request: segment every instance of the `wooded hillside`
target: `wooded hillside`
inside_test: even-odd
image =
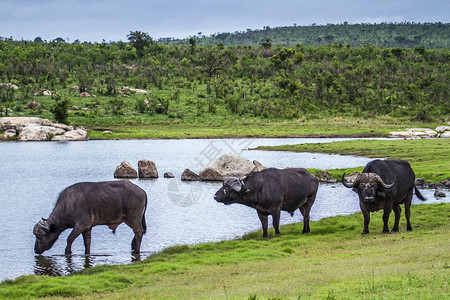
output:
[[[225,46],[231,45],[235,46],[239,45],[258,46],[267,41],[267,38],[273,45],[290,46],[294,46],[300,44],[307,46],[311,45],[318,46],[326,46],[335,42],[343,45],[358,46],[369,44],[381,47],[390,47],[411,48],[422,46],[432,49],[450,48],[450,24],[446,23],[392,23],[370,24],[354,24],[350,25],[346,23],[338,25],[331,24],[325,25],[277,27],[271,28],[267,26],[260,30],[255,30],[247,29],[247,31],[228,33],[217,33],[207,37],[200,34],[192,37],[190,37],[195,39],[198,45],[215,45],[222,42]],[[169,38],[161,40],[171,44],[189,44],[189,38],[180,40],[174,40]]]
[[[299,44],[293,47],[274,46],[270,41],[258,46],[202,46],[192,42],[188,45],[171,45],[155,42],[147,35],[140,32],[131,32],[129,36],[130,43],[121,42],[92,44],[43,43],[11,40],[0,41],[0,81],[6,85],[0,85],[0,115],[25,114],[37,115],[54,108],[55,104],[67,106],[76,105],[80,109],[69,112],[69,117],[88,117],[99,118],[105,115],[119,115],[138,114],[150,116],[164,115],[179,119],[186,117],[238,115],[250,117],[288,119],[307,117],[312,118],[338,115],[365,117],[384,115],[423,121],[449,118],[449,74],[450,49],[428,49],[422,45],[411,49],[395,47],[385,48],[367,44],[355,47],[334,42],[327,46],[306,46]],[[52,98],[36,92],[42,89],[47,89],[59,95]],[[39,106],[24,110],[28,102],[38,102]],[[144,89],[144,94],[132,89]],[[13,88],[7,84],[15,84],[19,89]]]

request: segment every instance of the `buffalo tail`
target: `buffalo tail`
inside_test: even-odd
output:
[[[416,197],[417,196],[420,200],[425,201],[426,199],[420,192],[416,186],[414,185]]]

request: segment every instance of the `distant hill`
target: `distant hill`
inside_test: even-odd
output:
[[[311,26],[292,26],[271,28],[267,26],[260,30],[253,30],[249,29],[245,32],[223,33],[218,33],[208,37],[204,36],[197,36],[184,39],[177,39],[167,38],[159,40],[168,44],[180,44],[189,45],[189,39],[195,39],[196,45],[216,45],[221,42],[226,46],[259,46],[266,42],[272,45],[293,46],[300,44],[307,46],[312,45],[318,46],[336,43],[344,45],[359,46],[366,44],[371,44],[380,47],[389,47],[412,48],[422,46],[429,49],[441,49],[450,47],[450,23],[411,23],[406,23],[357,24],[345,24],[333,25],[334,24]]]

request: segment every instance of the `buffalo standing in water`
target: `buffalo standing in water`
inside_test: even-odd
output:
[[[36,237],[35,249],[35,253],[40,254],[51,248],[61,233],[68,228],[74,228],[67,239],[67,245],[65,251],[66,256],[71,254],[71,247],[74,240],[81,234],[83,235],[85,250],[85,254],[90,254],[91,234],[92,227],[99,225],[108,225],[115,233],[115,229],[123,222],[132,228],[135,235],[131,243],[131,247],[134,254],[138,254],[140,251],[141,242],[143,235],[146,231],[146,227],[145,214],[147,202],[147,196],[144,190],[132,183],[127,181],[112,181],[108,182],[88,182],[78,183],[68,187],[61,193],[53,210],[48,219],[43,219],[34,226],[33,232]]]
[[[414,190],[417,197],[422,200],[426,200],[421,194],[415,185],[415,174],[407,161],[401,160],[375,160],[368,163],[362,172],[353,183],[345,183],[344,178],[345,172],[342,178],[342,183],[347,187],[358,193],[360,206],[362,212],[364,217],[364,228],[362,234],[369,233],[370,212],[378,211],[383,208],[383,223],[384,221],[383,233],[389,233],[388,222],[391,211],[394,210],[395,216],[394,225],[391,232],[398,232],[401,209],[400,204],[404,204],[405,208],[405,215],[407,222],[407,231],[412,231],[410,220],[410,209]]]
[[[282,210],[290,212],[292,216],[295,210],[299,209],[303,216],[303,229],[302,233],[306,233],[310,231],[309,223],[310,217],[310,210],[315,200],[318,187],[318,179],[306,170],[302,168],[292,168],[280,170],[274,168],[270,168],[262,171],[253,173],[243,180],[234,177],[225,179],[222,186],[215,194],[214,199],[226,205],[234,203],[240,203],[252,207],[256,209],[262,225],[263,233],[263,237],[267,237],[268,221],[268,215],[272,215],[273,221],[273,225],[276,234],[280,234],[279,228],[280,212]]]

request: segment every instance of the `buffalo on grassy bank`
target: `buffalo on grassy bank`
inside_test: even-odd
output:
[[[310,210],[315,200],[318,187],[318,179],[304,168],[291,168],[282,170],[273,168],[269,168],[261,171],[252,173],[243,180],[233,177],[224,179],[223,185],[215,194],[214,199],[226,205],[234,203],[239,203],[256,209],[262,225],[263,233],[263,237],[267,237],[268,233],[268,215],[272,215],[273,221],[273,225],[276,234],[280,234],[279,228],[280,214],[281,210],[290,212],[293,217],[294,210],[299,209],[303,216],[303,229],[302,233],[306,233],[310,231],[309,220],[310,222]]]
[[[369,234],[370,212],[378,211],[383,208],[383,223],[384,221],[383,233],[389,233],[388,222],[391,211],[394,210],[395,218],[394,225],[391,232],[398,232],[401,209],[400,204],[404,204],[407,223],[407,231],[412,231],[412,227],[410,221],[410,209],[414,190],[417,197],[422,200],[425,200],[415,185],[415,174],[410,165],[407,161],[394,159],[392,160],[376,160],[369,162],[353,183],[348,183],[344,181],[345,172],[341,180],[345,187],[351,188],[358,194],[360,207],[364,218],[364,228],[362,234]]]

